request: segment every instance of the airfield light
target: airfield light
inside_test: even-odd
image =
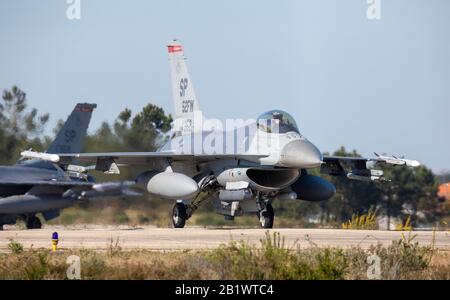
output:
[[[58,234],[57,232],[53,232],[52,235],[52,251],[57,251],[57,247],[59,240]]]

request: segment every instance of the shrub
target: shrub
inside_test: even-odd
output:
[[[265,236],[257,245],[244,241],[233,241],[213,250],[205,251],[158,252],[143,250],[123,251],[119,245],[119,240],[111,240],[108,251],[98,252],[91,250],[65,250],[54,253],[46,249],[24,250],[10,254],[0,253],[0,279],[66,279],[67,264],[66,260],[69,255],[78,255],[81,260],[81,279],[177,279],[181,280],[232,279],[367,279],[368,266],[367,257],[374,254],[380,258],[381,279],[450,279],[449,253],[443,251],[439,252],[431,246],[423,247],[416,242],[413,234],[394,242],[388,247],[377,245],[366,250],[358,247],[348,249],[336,248],[323,248],[307,243],[308,248],[300,248],[298,243],[287,247],[284,238],[277,232],[272,233],[266,232]]]
[[[358,214],[353,214],[351,219],[346,222],[342,223],[342,229],[355,229],[374,230],[378,229],[378,223],[376,214],[376,210],[374,210],[370,208],[367,214],[360,215]]]
[[[12,251],[11,252],[15,254],[19,254],[23,252],[24,248],[22,244],[18,242],[13,239],[9,239],[10,243],[8,245],[8,249]]]

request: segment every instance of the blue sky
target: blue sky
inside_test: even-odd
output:
[[[65,118],[77,101],[95,102],[99,105],[92,119],[91,130],[95,130],[103,120],[113,121],[123,108],[128,107],[136,112],[150,101],[171,113],[172,109],[169,68],[165,44],[176,36],[184,45],[191,75],[201,106],[208,117],[220,118],[252,118],[269,109],[278,108],[290,112],[296,119],[301,131],[323,151],[332,151],[342,145],[370,156],[373,151],[404,155],[421,161],[437,172],[450,168],[450,0],[381,0],[381,21],[367,20],[367,0],[308,0],[245,0],[210,1],[205,0],[131,1],[81,0],[81,20],[70,20],[66,16],[66,0],[1,0],[0,5],[0,90],[16,85],[27,92],[29,104],[52,116],[48,133],[59,118]]]

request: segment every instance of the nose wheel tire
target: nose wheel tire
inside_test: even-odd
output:
[[[266,206],[266,209],[259,214],[259,218],[262,229],[263,228],[269,229],[273,227],[274,219],[274,211],[272,206],[269,202]]]
[[[187,218],[186,208],[185,204],[177,202],[174,206],[172,212],[172,220],[174,228],[183,228],[185,225]]]

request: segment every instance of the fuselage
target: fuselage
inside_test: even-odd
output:
[[[218,130],[214,130],[195,132],[184,134],[176,134],[159,150],[165,152],[171,152],[179,154],[194,154],[211,155],[218,154],[237,155],[244,154],[265,156],[257,158],[250,162],[257,165],[301,169],[308,169],[318,167],[322,164],[322,155],[318,148],[305,137],[297,131],[293,130],[285,132],[267,132],[262,130],[253,124],[249,124],[245,126],[228,131]]]

